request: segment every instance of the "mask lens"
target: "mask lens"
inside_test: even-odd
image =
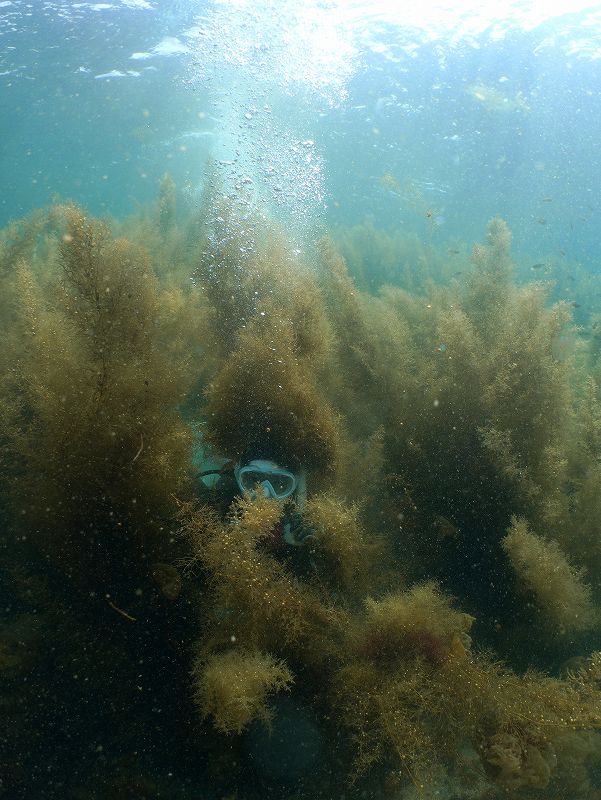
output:
[[[265,473],[257,471],[250,471],[242,470],[240,474],[240,484],[243,490],[248,491],[256,490],[257,485],[260,485],[268,477]]]
[[[295,481],[292,476],[280,473],[272,473],[267,478],[271,484],[277,497],[285,497],[292,493],[295,487]]]
[[[270,483],[276,498],[283,499],[287,497],[293,493],[296,487],[296,480],[293,474],[285,471],[266,471],[244,468],[239,471],[238,479],[240,487],[245,491],[256,491],[258,486],[266,482]]]

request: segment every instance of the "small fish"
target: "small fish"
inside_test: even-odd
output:
[[[546,197],[541,198],[541,201],[545,203],[548,203],[553,202],[553,198],[549,196],[544,196]]]
[[[547,221],[544,217],[540,217],[536,219],[536,223],[541,225],[545,225],[547,222]]]
[[[456,255],[460,253],[460,250],[455,248],[449,248],[447,251],[447,253],[452,255]]]
[[[437,352],[445,353],[447,349],[447,345],[443,343],[441,343],[441,344],[436,348]]]
[[[542,262],[540,262],[535,264],[530,267],[531,270],[537,270],[543,268],[547,266],[546,263]]]

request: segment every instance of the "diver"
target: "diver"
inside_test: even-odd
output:
[[[317,541],[316,532],[302,519],[307,500],[306,476],[304,470],[294,471],[265,458],[244,458],[236,463],[204,452],[194,460],[201,469],[199,474],[201,490],[207,501],[218,508],[223,519],[236,524],[231,513],[231,505],[235,498],[244,495],[254,499],[263,495],[280,503],[282,510],[279,521],[259,546],[266,549],[269,555],[283,565],[290,574],[301,581],[315,578],[317,571],[315,560]],[[268,794],[271,789],[298,785],[316,773],[321,762],[325,737],[318,718],[307,701],[299,681],[290,693],[275,695],[270,704],[273,717],[267,726],[257,718],[244,733],[244,756]],[[232,612],[226,606],[216,611],[224,620]]]
[[[303,513],[307,498],[306,477],[304,471],[294,472],[268,459],[252,459],[234,463],[225,459],[213,459],[218,463],[215,468],[201,471],[199,476],[204,487],[211,492],[213,504],[217,504],[223,517],[227,517],[227,513],[235,497],[240,494],[247,494],[255,498],[260,491],[265,497],[274,499],[284,505],[279,523],[275,527],[267,544],[273,550],[283,555],[291,548],[298,548],[309,543],[316,533],[304,522]]]
[[[243,466],[237,465],[234,471],[236,482],[241,492],[247,492],[252,496],[261,490],[266,497],[276,499],[284,504],[284,510],[279,524],[274,532],[275,543],[281,546],[301,546],[314,532],[303,523],[302,510],[306,503],[306,478],[304,472],[300,472],[298,476],[289,470],[280,467],[272,461],[260,459],[254,459]]]

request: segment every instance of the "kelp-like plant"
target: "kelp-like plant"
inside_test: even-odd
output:
[[[436,575],[455,592],[468,597],[471,609],[485,608],[494,617],[504,619],[515,612],[515,595],[494,588],[512,583],[500,543],[514,513],[534,521],[540,519],[553,538],[562,538],[568,499],[565,488],[575,426],[572,360],[556,350],[558,339],[569,331],[570,311],[565,303],[546,308],[546,288],[538,284],[520,287],[513,285],[509,229],[497,218],[489,224],[487,244],[474,249],[473,270],[464,288],[429,286],[426,296],[415,296],[393,286],[382,290],[379,298],[365,299],[355,290],[342,261],[329,244],[322,250],[324,290],[337,339],[337,357],[344,376],[343,391],[332,391],[337,403],[354,408],[348,429],[364,441],[379,429],[384,430],[383,458],[376,490],[382,499],[374,508],[373,523],[380,528],[385,517],[414,579]]]
[[[327,585],[333,595],[350,603],[362,600],[366,593],[384,585],[389,575],[382,563],[386,547],[383,538],[367,534],[361,516],[361,508],[356,504],[345,504],[328,494],[314,494],[303,509],[303,517],[312,534],[312,554],[315,571]]]
[[[14,295],[14,324],[11,413],[3,422],[3,461],[10,469],[10,493],[15,513],[40,548],[66,571],[85,581],[106,577],[119,565],[119,570],[131,570],[131,551],[136,552],[132,563],[139,563],[143,552],[153,559],[170,550],[169,537],[162,532],[169,519],[172,492],[186,492],[190,453],[190,434],[177,412],[194,376],[197,328],[194,296],[175,290],[160,290],[144,249],[123,239],[113,239],[106,224],[86,217],[80,209],[70,206],[63,208],[64,224],[56,258],[48,261],[18,262]]]
[[[458,270],[456,256],[460,255],[460,250],[454,247],[448,249],[446,253],[424,245],[417,234],[399,230],[388,231],[378,228],[374,217],[368,216],[359,224],[349,227],[341,227],[332,231],[336,246],[348,265],[349,272],[359,290],[377,293],[384,285],[395,285],[414,293],[422,293],[428,282],[446,283]]]
[[[585,566],[591,578],[590,583],[593,596],[597,605],[601,604],[601,582],[597,579],[601,572],[601,472],[601,397],[599,389],[601,375],[598,363],[589,364],[577,389],[574,434],[566,465],[561,475],[568,500],[560,509],[558,520],[553,532],[563,552],[578,565]],[[537,531],[536,519],[531,523]]]
[[[253,324],[238,336],[237,348],[217,374],[208,389],[206,411],[209,439],[217,451],[235,459],[269,458],[290,468],[318,471],[325,475],[335,469],[341,432],[337,418],[319,390],[308,363],[302,361],[294,352],[292,330],[275,319],[272,325]]]
[[[518,677],[486,655],[472,652],[470,632],[474,619],[456,610],[434,584],[422,584],[404,592],[366,601],[364,614],[358,616],[349,630],[353,660],[334,674],[331,683],[339,713],[355,733],[358,774],[379,762],[406,772],[422,790],[439,780],[440,771],[458,775],[467,748],[473,753],[489,780],[504,790],[547,788],[554,779],[554,771],[566,732],[601,726],[598,679],[601,661],[598,653],[565,682],[532,672]]]
[[[83,665],[97,692],[114,668],[116,688],[108,686],[99,729],[109,730],[115,704],[124,710],[120,720],[135,751],[150,718],[162,746],[164,719],[194,764],[241,755],[253,720],[268,724],[284,690],[307,707],[335,744],[323,772],[354,775],[355,791],[378,782],[409,797],[449,787],[448,796],[576,796],[592,786],[587,764],[598,755],[600,656],[570,662],[561,680],[525,668],[532,663],[560,665],[597,621],[581,567],[596,536],[601,432],[598,373],[582,382],[560,338],[571,330],[566,306],[546,307],[545,287],[513,285],[508,230],[499,219],[490,224],[487,244],[476,249],[466,286],[424,286],[423,296],[390,286],[374,297],[359,292],[331,242],[323,241],[315,274],[276,234],[256,222],[235,220],[227,203],[207,206],[191,224],[176,218],[174,185],[166,178],[160,201],[144,223],[124,225],[128,238],[114,236],[109,227],[69,205],[0,237],[0,265],[6,290],[0,302],[6,354],[0,359],[0,439],[8,523],[2,540],[36,555],[28,569],[44,571],[47,600],[40,604],[13,562],[14,588],[2,590],[17,611],[4,627],[4,670],[16,688],[30,662],[15,662],[11,642],[27,641],[41,681],[58,663]],[[230,459],[269,457],[295,470],[309,469],[308,502],[300,504],[308,535],[301,546],[287,548],[282,537],[282,505],[265,498],[238,497],[225,516],[196,499],[188,465],[194,440],[180,410],[192,385],[201,402],[186,406],[209,446]],[[61,626],[61,639],[24,638],[19,628],[41,607],[47,631]],[[476,647],[483,639],[525,669],[519,675]],[[195,724],[186,714],[190,671],[199,718]],[[145,690],[128,708],[128,689],[141,671]],[[173,563],[173,555],[192,550],[191,569],[183,574]],[[197,288],[176,288],[192,261]],[[3,735],[26,720],[12,707]],[[114,587],[126,589],[132,603],[119,609]],[[199,384],[200,359],[209,377],[205,388]],[[169,709],[174,677],[180,693]],[[181,525],[187,538],[173,537],[173,526]],[[229,738],[226,748],[211,726]]]
[[[267,705],[267,698],[270,693],[287,690],[292,682],[292,675],[286,666],[267,654],[256,651],[248,651],[238,650],[210,656],[206,662],[201,658],[195,665],[193,672],[196,685],[196,702],[205,716],[213,716],[215,728],[224,733],[241,733],[253,719],[259,719],[268,725],[271,721],[272,713]]]
[[[585,555],[577,550],[572,508],[575,497],[593,496],[595,483],[586,477],[596,470],[581,468],[580,495],[570,495],[568,481],[574,477],[574,439],[579,427],[574,410],[574,364],[557,343],[571,333],[568,305],[546,306],[547,289],[539,283],[521,287],[514,285],[509,232],[503,220],[492,219],[485,244],[474,249],[472,270],[463,287],[428,287],[426,296],[416,296],[394,286],[383,289],[377,298],[358,292],[332,242],[322,241],[317,282],[298,268],[299,279],[280,247],[277,258],[267,258],[266,240],[254,235],[249,246],[240,248],[240,230],[222,237],[221,261],[201,271],[214,305],[214,319],[223,319],[229,356],[210,384],[206,409],[208,437],[218,450],[233,458],[270,457],[294,468],[309,467],[322,479],[330,469],[340,496],[362,500],[372,527],[385,533],[403,560],[403,570],[414,580],[435,576],[494,624],[491,639],[510,649],[512,621],[525,600],[515,587],[501,543],[514,513],[539,524],[578,562]],[[294,308],[310,285],[314,315],[311,327],[300,325]],[[327,348],[299,344],[298,332],[317,329],[327,332]],[[251,244],[259,242],[257,259]]]
[[[272,538],[281,511],[274,500],[244,498],[236,502],[230,521],[224,525],[206,509],[182,506],[180,520],[198,559],[210,575],[214,605],[206,616],[207,634],[198,644],[194,673],[196,699],[203,715],[211,716],[220,731],[241,733],[253,719],[268,719],[267,694],[287,688],[293,672],[296,686],[325,717],[339,719],[356,745],[355,778],[379,764],[427,787],[443,769],[452,773],[468,745],[484,777],[503,789],[545,788],[553,781],[556,741],[569,732],[601,727],[598,654],[566,682],[531,672],[519,677],[486,655],[473,653],[470,635],[473,618],[457,609],[433,582],[366,600],[363,607],[349,606],[322,573],[298,580],[289,566],[276,558]],[[322,530],[341,531],[338,543],[342,559],[349,550],[348,542],[357,521],[330,500],[322,498],[310,514],[313,521],[321,520]],[[336,540],[327,546],[330,554],[338,548]],[[323,561],[326,570],[337,566]],[[368,540],[362,544],[368,554]]]
[[[195,269],[195,280],[205,293],[213,311],[214,346],[221,357],[227,356],[236,346],[236,337],[256,319],[269,325],[273,315],[289,326],[294,338],[293,351],[299,358],[310,358],[317,369],[321,366],[332,339],[322,299],[312,270],[293,250],[280,231],[265,224],[263,220],[248,218],[241,221],[227,202],[213,195],[213,205],[210,218],[205,220],[206,239]]]
[[[582,570],[575,569],[568,561],[556,541],[548,541],[529,530],[526,520],[514,517],[506,537],[502,541],[503,546],[508,555],[522,589],[532,595],[545,623],[561,633],[588,630],[596,626],[599,621],[599,614],[593,606],[591,600],[591,588],[585,583]]]
[[[392,666],[388,662],[386,671],[368,660],[350,665],[336,674],[332,684],[339,712],[354,731],[358,749],[357,769],[359,773],[379,762],[388,763],[391,768],[404,770],[422,790],[439,777],[438,765],[452,774],[458,769],[466,747],[478,756],[481,770],[486,773],[490,782],[506,790],[546,788],[553,782],[557,751],[563,747],[562,737],[568,732],[600,726],[599,695],[595,677],[588,673],[565,682],[534,673],[519,677],[483,656],[475,656],[460,649],[448,651],[448,656],[440,661],[440,651],[422,645],[422,652],[417,654],[414,646]]]
[[[319,385],[331,337],[323,302],[311,272],[276,235],[266,234],[250,221],[242,228],[225,211],[215,224],[216,249],[209,258],[205,257],[198,268],[198,278],[212,306],[212,326],[215,352],[221,353],[222,359],[216,366],[206,393],[207,402],[203,414],[207,423],[207,438],[217,452],[233,459],[269,458],[289,468],[310,470],[323,479],[336,471],[343,437],[340,421]]]
[[[474,248],[474,271],[464,295],[434,291],[431,300],[422,303],[423,340],[420,371],[426,379],[422,386],[429,409],[424,403],[404,420],[407,437],[415,442],[413,465],[419,472],[430,501],[435,503],[440,513],[456,519],[460,527],[478,516],[477,507],[522,508],[530,513],[551,513],[557,493],[552,491],[557,469],[561,467],[572,406],[569,363],[555,358],[553,343],[570,322],[569,308],[559,305],[545,309],[545,288],[537,284],[518,289],[511,282],[510,237],[505,223],[497,219],[489,224],[488,246]],[[445,506],[436,502],[436,494],[447,497]],[[427,456],[424,471],[420,466],[423,456]]]
[[[195,697],[203,714],[212,716],[220,730],[241,732],[253,719],[266,719],[265,697],[268,691],[284,688],[294,673],[303,691],[311,694],[313,679],[321,683],[333,664],[339,664],[344,652],[345,633],[351,621],[350,609],[340,602],[339,590],[327,590],[332,584],[326,570],[333,557],[346,569],[359,562],[363,553],[365,563],[372,560],[373,547],[362,532],[355,513],[347,513],[330,498],[314,499],[309,515],[319,537],[325,537],[328,531],[339,530],[339,542],[344,542],[335,555],[331,546],[318,537],[310,546],[317,560],[304,578],[298,577],[278,556],[277,527],[283,510],[279,502],[262,497],[242,497],[235,502],[225,524],[207,507],[184,504],[180,509],[180,520],[195,557],[207,572],[212,589],[210,606],[205,613],[205,635],[197,643],[194,672]],[[228,691],[217,688],[218,665],[225,665],[234,677]],[[247,703],[243,698],[250,692],[255,699]]]
[[[191,544],[195,556],[210,573],[213,587],[214,613],[213,635],[206,638],[199,647],[224,648],[233,640],[240,647],[272,653],[286,653],[289,648],[297,648],[305,653],[305,661],[319,663],[335,654],[336,643],[333,631],[337,629],[341,632],[346,621],[345,613],[323,597],[319,583],[300,582],[275,556],[273,549],[276,535],[275,530],[282,512],[281,505],[276,501],[261,497],[254,500],[244,496],[234,502],[229,520],[223,523],[205,507],[183,506],[179,512],[183,528]],[[223,615],[228,622],[225,626],[220,619]]]

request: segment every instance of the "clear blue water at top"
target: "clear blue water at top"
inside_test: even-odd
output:
[[[487,219],[499,213],[509,221],[518,250],[543,257],[560,253],[597,271],[601,173],[598,138],[601,115],[601,7],[590,6],[571,13],[535,16],[533,4],[497,4],[488,17],[479,4],[452,13],[428,3],[421,12],[391,12],[384,2],[325,2],[293,0],[161,3],[144,0],[98,3],[0,1],[0,225],[58,197],[73,199],[95,212],[123,216],[155,196],[161,175],[170,171],[188,202],[197,201],[209,159],[213,159],[226,191],[278,218],[299,235],[322,225],[353,224],[372,214],[380,227],[413,231],[439,242],[481,239]]]

